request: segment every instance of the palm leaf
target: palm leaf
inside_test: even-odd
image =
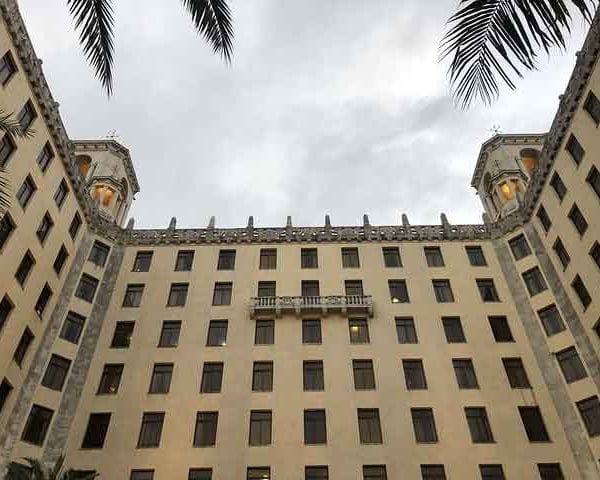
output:
[[[49,471],[49,475],[48,480],[59,480],[62,469],[63,469],[65,457],[64,455],[61,455],[57,460],[54,466],[50,472]]]
[[[112,92],[112,70],[114,46],[113,41],[113,25],[114,27],[112,0],[67,0],[70,12],[75,22],[75,29],[80,31],[80,42],[83,47],[83,51],[109,96]]]
[[[199,33],[212,45],[214,53],[218,53],[229,63],[231,59],[233,48],[233,32],[231,12],[226,0],[182,0],[184,5],[191,15],[195,26]]]
[[[0,107],[0,132],[10,135],[14,137],[29,138],[34,134],[34,131],[30,129],[23,130],[20,125],[17,119],[14,118],[14,113],[7,113],[2,109]]]
[[[488,105],[499,96],[500,82],[515,90],[515,77],[522,77],[524,70],[535,70],[538,50],[549,53],[552,47],[565,48],[565,34],[569,34],[572,20],[568,7],[575,7],[587,21],[591,20],[597,0],[460,0],[459,10],[448,20],[448,29],[440,45],[440,59],[452,58],[448,71],[450,86],[456,102],[461,108],[468,108],[476,98]]]
[[[10,184],[6,175],[6,171],[2,168],[0,168],[0,218],[4,214],[5,210],[10,207],[10,197],[11,199],[10,190]]]

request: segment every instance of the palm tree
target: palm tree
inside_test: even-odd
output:
[[[540,49],[548,54],[553,46],[565,50],[565,36],[570,33],[572,18],[570,10],[577,10],[587,22],[591,21],[597,0],[460,0],[459,9],[448,21],[448,28],[440,46],[441,59],[452,58],[448,71],[450,86],[456,102],[461,108],[468,108],[474,99],[479,99],[488,105],[499,96],[499,83],[503,83],[511,89],[516,89],[515,77],[523,77],[523,70],[533,70],[537,68],[536,60]]]
[[[6,480],[94,480],[98,475],[94,473],[88,474],[82,471],[71,469],[64,470],[64,456],[60,456],[53,468],[45,470],[40,461],[32,458],[24,458],[26,465],[15,462],[9,464]]]

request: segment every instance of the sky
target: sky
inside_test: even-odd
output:
[[[438,224],[441,211],[446,213],[451,223],[481,223],[482,206],[469,183],[481,145],[498,126],[502,133],[538,133],[549,128],[574,65],[576,51],[581,47],[585,28],[578,17],[566,51],[539,55],[539,71],[528,73],[515,92],[504,90],[499,101],[491,106],[477,105],[466,111],[456,110],[449,95],[445,64],[438,63],[438,47],[448,17],[456,10],[457,0],[303,0],[231,0],[235,33],[233,64],[227,66],[196,33],[182,2],[159,0],[121,0],[115,0],[115,38],[114,95],[108,99],[81,52],[65,0],[20,0],[21,11],[67,130],[71,139],[105,138],[115,130],[119,141],[129,148],[141,187],[131,212],[137,227],[164,228],[175,215],[178,227],[204,227],[214,215],[218,227],[244,227],[252,214],[256,226],[283,226],[289,214],[295,225],[312,226],[324,224],[324,216],[329,213],[333,225],[360,225],[364,214],[368,214],[372,225],[399,225],[404,212],[412,224]]]

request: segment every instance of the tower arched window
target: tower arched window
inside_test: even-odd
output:
[[[80,174],[85,178],[88,174],[91,166],[92,160],[90,159],[92,158],[87,155],[77,155],[76,158],[77,165],[79,169]]]
[[[521,150],[520,155],[521,161],[526,170],[526,173],[531,177],[538,164],[540,153],[538,149],[532,148],[526,148]]]

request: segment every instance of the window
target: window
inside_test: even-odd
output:
[[[86,318],[74,312],[70,311],[67,314],[60,333],[60,338],[77,345],[82,332]]]
[[[158,346],[164,348],[173,348],[178,346],[181,327],[181,321],[163,321],[160,337],[159,341]]]
[[[28,129],[36,118],[37,117],[37,113],[35,109],[31,100],[28,100],[23,107],[17,116],[17,120],[22,131],[24,131]]]
[[[8,134],[4,134],[0,142],[0,168],[4,168],[7,164],[10,158],[16,149],[17,148],[13,139]]]
[[[217,306],[222,305],[230,305],[232,296],[232,282],[217,282],[214,287],[213,300],[213,305]]]
[[[552,222],[548,214],[543,205],[540,205],[537,212],[537,216],[545,232],[547,233],[550,229],[552,225]]]
[[[444,267],[444,260],[441,251],[440,247],[424,247],[424,252],[426,259],[428,267]]]
[[[28,175],[23,182],[23,183],[17,192],[16,197],[19,203],[23,209],[27,206],[37,189],[37,187],[30,175]]]
[[[0,332],[8,319],[14,307],[12,302],[7,295],[4,295],[0,303]]]
[[[195,469],[194,467],[194,469],[190,469],[188,475],[188,480],[212,480],[212,469],[208,468]]]
[[[399,249],[398,247],[383,247],[382,249],[384,260],[384,264],[386,268],[402,267],[402,264]]]
[[[492,433],[485,408],[481,407],[465,407],[465,413],[468,425],[472,440],[475,443],[490,443],[494,442]]]
[[[535,406],[520,406],[518,408],[529,442],[549,442],[550,438],[544,423],[539,407]]]
[[[101,242],[95,240],[89,255],[88,260],[94,264],[99,267],[104,267],[106,263],[110,251],[110,247]]]
[[[577,274],[574,279],[571,285],[578,297],[584,309],[584,310],[588,308],[592,301],[592,299],[581,277]]]
[[[446,480],[445,470],[443,465],[421,465],[421,475],[423,480]]]
[[[565,271],[571,261],[570,256],[567,251],[564,245],[558,236],[553,245],[553,249]]]
[[[571,221],[580,235],[584,235],[588,228],[588,224],[583,214],[575,203],[573,205],[568,215],[568,216]]]
[[[363,465],[363,480],[387,480],[387,476],[386,467],[383,465]]]
[[[560,175],[555,171],[551,179],[550,184],[554,190],[558,197],[561,202],[567,194],[567,188],[562,180]]]
[[[479,388],[477,379],[472,360],[470,359],[453,359],[452,362],[458,386],[461,389],[475,389]]]
[[[189,284],[187,283],[173,283],[171,286],[167,302],[167,306],[184,306],[186,302],[188,292]]]
[[[347,247],[341,249],[342,259],[342,268],[359,268],[360,266],[358,248],[354,247]]]
[[[47,211],[43,217],[37,229],[36,234],[37,237],[40,242],[43,245],[49,234],[54,225],[54,223],[49,213]]]
[[[592,91],[589,92],[584,103],[584,110],[589,113],[592,118],[597,126],[600,125],[600,101]]]
[[[54,412],[47,408],[34,404],[31,409],[22,434],[21,440],[28,443],[40,446],[43,444],[49,428]]]
[[[76,240],[75,239],[80,228],[82,224],[82,220],[80,215],[76,212],[73,218],[69,227],[69,234],[72,240]]]
[[[149,394],[164,394],[169,393],[172,377],[174,367],[174,363],[158,363],[153,366],[152,375],[149,390]]]
[[[466,246],[465,249],[471,266],[487,266],[487,262],[485,257],[483,251],[482,247],[478,246]]]
[[[408,360],[406,359],[402,361],[406,387],[409,390],[416,390],[427,389],[427,384],[422,360],[418,359],[412,359]]]
[[[274,345],[274,334],[275,324],[274,320],[256,320],[255,329],[255,339],[254,341],[255,345]]]
[[[376,388],[373,364],[372,360],[353,360],[352,362],[354,379],[354,385],[356,390],[373,390]]]
[[[52,354],[42,381],[42,385],[53,390],[62,391],[71,363],[71,361],[55,354]]]
[[[130,479],[128,480],[153,480],[154,478],[154,470],[132,470],[130,475]]]
[[[304,480],[329,480],[328,470],[328,466],[305,466],[305,475]]]
[[[17,71],[17,67],[16,66],[12,55],[10,51],[7,51],[0,60],[0,85],[5,86],[12,77]]]
[[[141,303],[144,290],[144,284],[127,284],[126,290],[122,306],[135,308],[139,307]]]
[[[77,288],[75,294],[76,297],[86,301],[92,303],[95,295],[98,284],[99,283],[97,279],[91,276],[84,273],[81,277]]]
[[[345,292],[346,296],[363,296],[364,294],[362,282],[361,280],[345,280]]]
[[[432,280],[433,289],[435,294],[436,299],[438,303],[450,303],[454,302],[454,298],[453,294],[449,280]]]
[[[460,317],[442,317],[442,321],[446,339],[448,343],[465,343],[466,341]]]
[[[438,440],[433,412],[432,408],[411,408],[411,413],[416,442],[421,443],[430,443],[439,441]]]
[[[370,342],[368,324],[367,319],[363,318],[358,318],[354,319],[349,319],[349,327],[350,343],[355,344],[364,344]]]
[[[31,252],[28,250],[25,254],[20,263],[15,274],[15,278],[22,287],[25,283],[32,269],[35,264],[35,260]]]
[[[313,444],[323,444],[327,443],[326,418],[325,410],[304,410],[304,443],[308,445]]]
[[[582,161],[585,154],[585,150],[575,136],[572,133],[566,143],[566,150],[571,156],[577,165],[578,166]]]
[[[519,358],[502,358],[502,362],[508,378],[511,388],[516,389],[529,389],[531,387],[525,368],[521,359]]]
[[[407,303],[410,301],[407,286],[405,280],[388,280],[388,284],[392,303]]]
[[[153,256],[153,251],[141,251],[137,252],[132,270],[134,272],[148,272],[150,269]]]
[[[198,412],[197,414],[193,445],[196,447],[203,447],[214,446],[216,443],[216,438],[218,419],[218,412]]]
[[[273,361],[260,361],[258,362],[254,362],[253,366],[252,387],[252,391],[263,392],[271,392],[273,389]]]
[[[13,389],[12,385],[9,382],[6,378],[3,378],[2,382],[0,384],[0,413],[1,413]]]
[[[69,192],[68,187],[66,182],[63,178],[60,183],[54,195],[54,201],[58,208],[61,208]]]
[[[303,319],[302,322],[302,340],[303,344],[322,344],[321,325],[321,321],[318,319]]]
[[[259,269],[277,269],[277,249],[260,249],[260,254]]]
[[[324,378],[323,361],[317,360],[311,361],[303,361],[303,387],[304,391],[324,391]]]
[[[316,248],[301,248],[301,268],[305,269],[314,268],[318,268],[318,254]]]
[[[519,260],[530,255],[531,254],[531,250],[525,236],[521,234],[509,240],[509,245],[515,260]]]
[[[560,464],[556,463],[543,463],[538,465],[538,469],[540,476],[540,480],[564,480],[564,478]]]
[[[542,325],[547,336],[551,336],[555,334],[559,333],[565,330],[565,326],[559,311],[556,306],[552,304],[538,311],[538,315],[542,323]]]
[[[247,472],[247,480],[270,480],[271,476],[270,467],[248,467]]]
[[[600,402],[597,396],[594,396],[577,402],[576,404],[584,424],[589,435],[592,437],[596,436],[600,434]]]
[[[47,141],[37,158],[37,162],[42,172],[45,172],[50,164],[54,157],[54,153],[49,143]]]
[[[154,448],[159,447],[164,420],[164,412],[152,412],[150,413],[144,413],[143,415],[137,447],[140,448]]]
[[[64,245],[61,246],[53,264],[53,268],[56,274],[59,276],[67,260],[69,255],[68,251]]]
[[[594,191],[600,199],[600,173],[597,168],[593,165],[590,170],[586,179],[587,182]],[[1,158],[0,161],[1,164]]]
[[[575,347],[570,347],[568,348],[556,353],[556,357],[559,363],[559,365],[567,383],[572,383],[576,381],[587,377],[588,376]]]
[[[592,258],[598,267],[599,269],[600,267],[600,244],[597,240],[592,247],[589,253],[589,254]]]
[[[500,343],[503,342],[515,342],[507,319],[505,316],[489,316],[488,319],[495,341]]]
[[[485,302],[498,302],[500,301],[493,279],[477,279],[476,281],[482,301]]]
[[[35,306],[35,311],[41,319],[45,310],[53,294],[53,293],[48,284],[45,284],[39,296]]]
[[[11,216],[6,212],[0,221],[0,251],[4,247],[12,233],[16,228]]]
[[[382,436],[379,413],[379,409],[358,409],[357,412],[360,443],[365,444],[378,444],[382,443]]]
[[[222,388],[223,368],[223,362],[204,362],[201,382],[201,386],[200,393],[220,393]]]
[[[212,320],[209,322],[209,326],[207,338],[207,346],[225,346],[226,344],[228,324],[228,320]]]
[[[301,296],[305,298],[305,303],[308,299],[307,297],[320,297],[320,291],[319,282],[315,281],[303,280],[301,283]]]
[[[131,338],[133,333],[135,322],[126,321],[116,322],[116,325],[111,344],[111,348],[129,348],[131,342]]]
[[[482,480],[505,480],[503,469],[501,465],[479,465],[480,472]]]
[[[26,327],[14,352],[13,359],[18,366],[22,367],[23,362],[26,355],[35,337],[31,331],[28,327]]]
[[[84,449],[99,449],[103,448],[110,421],[111,417],[111,413],[91,413],[89,417],[88,423],[81,448]]]
[[[271,444],[272,418],[272,412],[264,410],[253,410],[250,415],[249,438],[249,446],[263,446]]]
[[[220,250],[218,260],[217,266],[217,270],[234,270],[235,266],[235,262],[236,252],[235,250]]]
[[[175,271],[191,271],[192,269],[194,257],[194,251],[179,251],[177,255],[175,266]]]
[[[414,320],[412,317],[396,317],[395,320],[397,337],[399,343],[404,344],[414,344],[418,343],[417,335]]]
[[[123,364],[106,364],[103,369],[97,393],[99,395],[116,394],[119,388],[123,370],[124,366]]]
[[[547,289],[547,285],[538,267],[535,267],[523,273],[522,276],[530,296],[534,296],[546,290]]]
[[[276,297],[276,282],[272,281],[258,281],[257,297]]]

